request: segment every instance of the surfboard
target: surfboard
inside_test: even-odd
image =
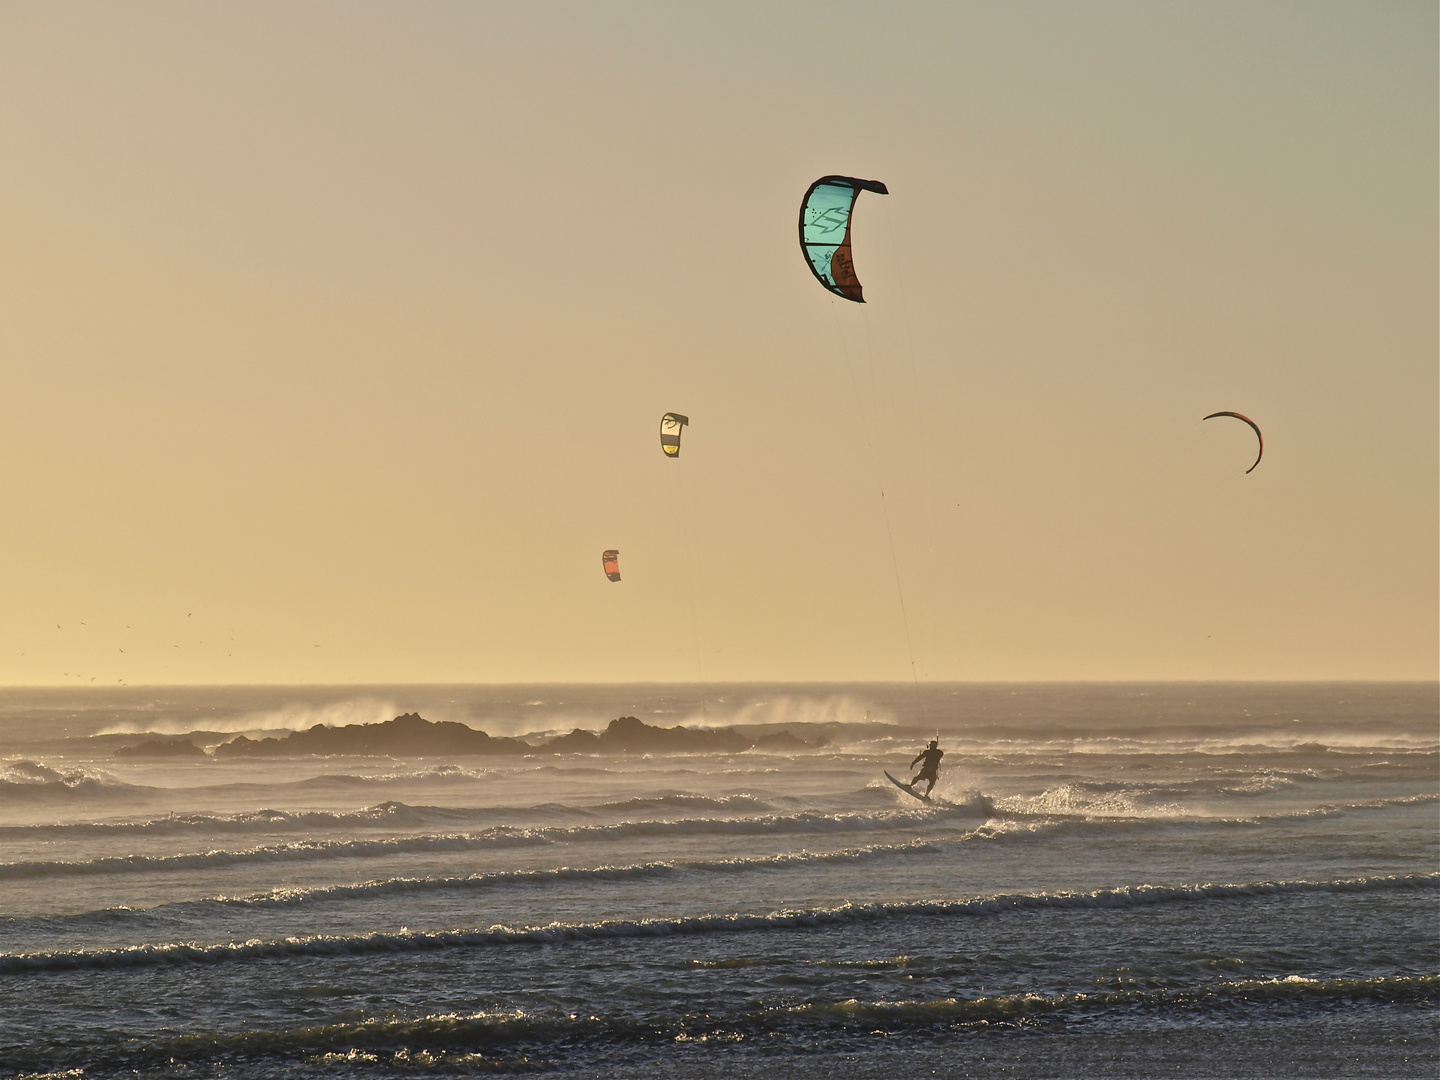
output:
[[[903,791],[915,798],[930,804],[931,800],[928,796],[917,793],[914,790],[885,771],[884,774],[892,783]]]

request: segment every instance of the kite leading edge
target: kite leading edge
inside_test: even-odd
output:
[[[1220,411],[1202,418],[1206,420],[1217,417],[1231,417],[1243,421],[1253,429],[1259,442],[1259,451],[1254,463],[1246,471],[1247,476],[1259,463],[1264,453],[1264,440],[1260,428],[1252,419],[1240,413],[1231,411]]]
[[[851,250],[850,224],[854,205],[861,189],[887,196],[888,190],[882,182],[843,176],[826,176],[814,182],[807,191],[801,205],[799,220],[799,240],[809,268],[827,290],[853,302],[864,303],[862,287],[856,276]]]

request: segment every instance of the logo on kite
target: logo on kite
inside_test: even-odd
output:
[[[1257,466],[1263,456],[1264,448],[1263,434],[1256,423],[1248,417],[1237,412],[1229,411],[1220,411],[1202,418],[1206,420],[1217,417],[1231,417],[1242,421],[1250,426],[1255,432],[1259,445],[1259,451],[1253,464],[1246,471],[1247,476]]]
[[[839,296],[858,303],[864,303],[862,287],[856,276],[851,250],[851,219],[855,202],[861,189],[887,196],[888,190],[882,182],[842,176],[826,176],[814,182],[807,191],[801,205],[799,220],[799,240],[811,271],[824,287]]]
[[[618,566],[618,550],[611,549],[603,552],[602,561],[605,574],[611,582],[619,582],[621,578]]]
[[[660,441],[663,452],[668,457],[674,458],[678,457],[680,451],[682,428],[688,425],[688,417],[674,413],[666,413],[662,418],[660,429]]]

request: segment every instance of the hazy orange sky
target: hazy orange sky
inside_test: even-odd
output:
[[[1434,3],[745,4],[127,3],[0,2],[0,684],[910,678],[941,680],[1435,678],[1437,674],[1437,15]],[[891,195],[861,195],[853,238],[867,306],[831,299],[806,270],[795,239],[798,202],[809,181],[831,172],[882,179]],[[667,409],[691,416],[679,462],[661,458],[657,423]],[[1200,418],[1222,408],[1248,413],[1266,430],[1266,458],[1249,476],[1255,440],[1242,423]],[[623,582],[606,582],[599,554],[620,549]]]

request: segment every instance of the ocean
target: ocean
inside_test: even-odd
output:
[[[521,686],[9,690],[0,695],[0,1077],[402,1077],[530,1073],[558,1077],[1430,1077],[1440,1074],[1440,712],[1435,684]],[[630,715],[652,725],[732,726],[753,736],[787,731],[808,743],[740,752],[249,758],[116,756],[148,733],[189,736],[200,747],[327,724],[378,723],[406,711],[534,741]],[[932,804],[921,803],[889,783],[937,733],[945,755]]]

